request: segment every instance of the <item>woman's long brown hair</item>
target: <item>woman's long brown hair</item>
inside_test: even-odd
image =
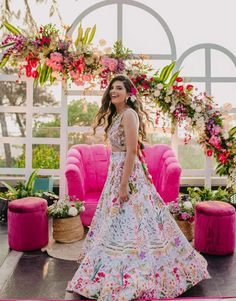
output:
[[[115,81],[119,81],[123,82],[125,88],[128,94],[130,93],[132,87],[136,89],[134,85],[130,79],[126,76],[122,75],[116,75],[110,82],[102,97],[102,104],[98,112],[95,117],[93,128],[93,134],[97,133],[96,132],[96,128],[101,125],[101,126],[105,126],[105,139],[107,139],[107,133],[108,129],[111,125],[113,116],[116,115],[116,110],[115,106],[111,101],[109,92],[110,92],[112,86]],[[137,112],[139,119],[139,133],[141,140],[146,141],[146,130],[145,125],[143,121],[144,114],[148,121],[152,122],[148,115],[144,110],[141,101],[136,94],[136,98],[135,102],[131,102],[130,96],[128,99],[126,104],[131,108]]]

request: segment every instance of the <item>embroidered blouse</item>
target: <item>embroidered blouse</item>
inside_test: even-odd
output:
[[[111,146],[117,147],[118,149],[122,151],[126,151],[125,139],[125,135],[124,128],[121,122],[122,122],[123,115],[125,111],[130,110],[135,114],[139,122],[139,119],[137,113],[131,108],[127,108],[126,110],[119,114],[117,114],[114,118],[113,116],[113,120],[108,130],[108,136]]]

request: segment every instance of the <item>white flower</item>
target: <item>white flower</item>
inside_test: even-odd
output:
[[[134,96],[133,94],[130,98],[131,102],[133,102],[133,104],[136,100],[135,94]]]
[[[170,111],[172,114],[175,110],[175,105],[171,105],[170,110]]]
[[[82,205],[80,209],[82,213],[83,212],[85,211],[85,207],[83,206]]]
[[[196,107],[196,112],[200,113],[202,110],[203,109],[199,106]]]
[[[223,132],[223,137],[224,139],[228,139],[229,137],[229,136],[228,132]]]
[[[154,96],[157,97],[160,95],[160,90],[155,90],[154,92]]]
[[[106,40],[102,39],[99,40],[99,45],[101,46],[105,46],[107,44]]]
[[[157,86],[157,89],[161,90],[163,88],[163,84],[159,83]]]
[[[68,215],[70,216],[74,216],[78,215],[78,210],[74,207],[70,207],[68,211]]]
[[[171,98],[168,96],[165,97],[165,102],[168,103],[172,102],[171,101]]]
[[[189,201],[185,201],[183,204],[183,206],[186,210],[191,209],[193,208],[192,203]]]
[[[108,47],[104,49],[105,54],[111,54],[112,52],[112,48],[110,47]]]

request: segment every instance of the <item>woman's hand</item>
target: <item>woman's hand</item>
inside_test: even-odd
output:
[[[128,201],[128,184],[121,184],[119,189],[118,196],[120,200],[121,203]]]

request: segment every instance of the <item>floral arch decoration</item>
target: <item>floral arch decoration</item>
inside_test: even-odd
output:
[[[194,133],[207,156],[214,156],[217,162],[216,174],[227,176],[227,187],[231,192],[236,193],[236,125],[227,132],[223,125],[223,114],[231,109],[230,104],[225,104],[222,109],[217,109],[217,105],[214,101],[212,96],[208,95],[204,92],[199,93],[193,85],[185,82],[184,78],[179,76],[180,71],[173,72],[175,61],[158,71],[153,70],[151,66],[144,64],[142,55],[137,60],[132,56],[132,52],[125,48],[119,40],[112,47],[106,47],[106,40],[100,40],[97,48],[91,44],[96,31],[96,27],[83,29],[79,24],[77,39],[73,41],[67,34],[70,28],[66,28],[63,36],[51,23],[40,27],[37,32],[32,35],[24,35],[15,27],[7,22],[2,23],[10,32],[3,40],[0,46],[3,50],[0,66],[1,69],[8,65],[19,68],[19,76],[25,75],[34,79],[34,84],[43,86],[47,81],[51,84],[58,79],[82,86],[86,89],[93,89],[99,82],[101,89],[105,89],[111,77],[118,73],[126,73],[136,86],[137,90],[133,91],[134,97],[136,93],[145,101],[155,106],[156,124],[158,124],[161,112],[171,119],[173,132],[176,125],[184,127],[185,135],[184,142],[187,144],[191,138],[191,134]]]

